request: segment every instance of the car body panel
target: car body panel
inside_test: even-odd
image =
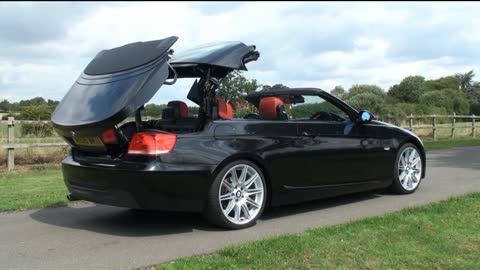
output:
[[[334,196],[372,189],[388,187],[393,179],[392,169],[394,162],[394,157],[401,144],[414,139],[407,131],[397,127],[374,122],[367,124],[356,124],[360,134],[371,128],[377,136],[371,138],[353,140],[354,147],[346,146],[338,147],[345,144],[345,139],[334,136],[317,138],[325,142],[321,148],[305,151],[313,146],[298,133],[298,123],[293,121],[287,125],[281,121],[248,120],[234,119],[213,121],[203,132],[178,136],[176,145],[171,153],[138,163],[124,160],[116,164],[87,164],[69,156],[64,162],[64,176],[68,187],[72,181],[78,184],[73,186],[83,188],[78,179],[79,175],[85,181],[107,180],[114,186],[116,191],[122,190],[130,194],[132,199],[140,206],[152,209],[166,209],[186,211],[199,211],[204,205],[209,188],[217,172],[225,165],[234,160],[247,159],[255,163],[264,170],[271,193],[270,204],[275,206]],[[153,194],[144,195],[146,187],[152,187],[152,192],[162,194],[175,194],[174,203],[167,203],[166,199],[143,202],[145,196],[153,198]],[[351,162],[358,162],[359,157],[370,155],[371,163],[366,167],[350,163],[332,161],[322,165],[320,161],[326,162],[331,158],[338,161],[342,156]],[[347,174],[364,174],[370,172],[378,173],[378,177],[353,180]],[[235,132],[214,136],[216,128],[229,126],[234,128]],[[140,185],[141,193],[128,184],[117,186],[117,179]],[[192,201],[181,194],[195,192],[195,207],[187,207]],[[75,195],[92,200],[89,196],[71,189]],[[379,143],[390,147],[388,151],[375,146]],[[170,170],[177,170],[173,179],[168,176]],[[111,204],[111,201],[101,199],[96,201]],[[169,207],[173,204],[183,205],[179,208]],[[106,171],[97,176],[94,171]],[[336,174],[344,175],[345,179],[337,177]],[[85,186],[90,187],[87,181]]]

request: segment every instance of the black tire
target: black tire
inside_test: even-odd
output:
[[[421,177],[420,177],[418,185],[413,189],[412,190],[408,190],[403,187],[400,180],[399,173],[399,160],[401,156],[401,155],[405,149],[410,147],[415,149],[419,154],[421,153],[418,148],[413,144],[409,143],[405,143],[407,144],[402,145],[398,151],[396,157],[394,166],[393,179],[391,186],[389,188],[390,191],[397,194],[409,194],[413,193],[417,190],[420,185],[422,181]],[[425,162],[422,158],[421,160],[422,164]]]
[[[210,189],[208,195],[206,206],[204,213],[205,218],[211,223],[224,228],[231,229],[243,229],[255,225],[257,220],[262,214],[265,207],[268,189],[266,185],[265,178],[260,168],[255,164],[247,160],[239,160],[228,164],[221,169],[215,177]],[[250,166],[257,171],[256,172],[260,175],[263,185],[264,191],[262,204],[258,213],[252,220],[247,223],[243,224],[237,224],[232,222],[228,219],[224,215],[219,202],[219,191],[223,178],[232,167],[243,164]]]

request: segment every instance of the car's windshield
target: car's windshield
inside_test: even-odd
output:
[[[317,95],[285,95],[287,96],[267,97],[262,99],[277,99],[279,103],[274,106],[278,107],[267,109],[270,111],[275,110],[277,115],[275,119],[288,120],[313,120],[317,121],[340,122],[347,121],[349,118],[347,113],[338,107]],[[263,117],[262,116],[262,107],[260,104],[258,108],[250,109],[247,114],[245,114],[244,118],[251,119],[256,119],[273,120]],[[263,108],[264,111],[267,108]]]
[[[305,120],[335,121],[340,122],[348,119],[348,115],[338,107],[327,101],[318,96],[310,95],[303,95],[304,103],[290,104],[286,105],[287,112],[289,115],[290,119]]]

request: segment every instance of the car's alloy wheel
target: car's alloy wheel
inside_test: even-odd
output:
[[[219,203],[225,217],[233,223],[240,225],[247,223],[254,219],[258,214],[262,207],[264,194],[264,187],[262,179],[259,173],[252,167],[246,164],[241,164],[233,167],[224,175],[219,190]]]
[[[421,181],[423,165],[422,163],[422,159],[418,150],[414,145],[410,144],[405,144],[399,151],[396,161],[394,180],[392,184],[392,189],[396,192],[401,194],[410,193],[414,192],[418,187]]]
[[[214,223],[227,228],[238,229],[247,227],[253,225],[264,209],[266,198],[266,188],[264,178],[259,168],[254,164],[248,161],[237,161],[226,166],[217,176],[213,184],[210,192],[209,201],[206,213],[207,217]]]

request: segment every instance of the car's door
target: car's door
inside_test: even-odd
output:
[[[294,105],[289,109],[294,121],[298,123],[298,135],[296,143],[297,161],[302,166],[297,169],[301,175],[294,181],[290,181],[286,188],[298,188],[302,189],[315,188],[323,186],[348,185],[380,181],[381,173],[379,169],[381,158],[378,154],[379,150],[385,151],[382,146],[382,139],[371,132],[371,127],[356,122],[347,112],[319,96],[304,96],[305,103]]]

